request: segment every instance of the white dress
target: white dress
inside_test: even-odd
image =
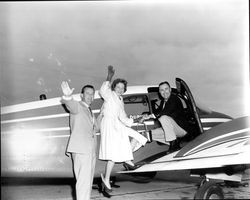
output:
[[[129,127],[131,127],[133,123],[133,119],[128,118],[125,112],[124,108],[124,104],[122,98],[120,99],[116,93],[110,89],[110,81],[105,81],[102,85],[100,89],[100,94],[104,100],[102,111],[103,116],[100,127],[101,133],[101,137],[99,155],[99,159],[104,160],[110,160],[114,162],[122,162],[126,161],[133,160],[133,157],[131,145],[129,138],[129,136],[134,138],[144,146],[147,141],[147,139],[139,133]]]

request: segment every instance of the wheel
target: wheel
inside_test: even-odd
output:
[[[213,182],[205,182],[197,191],[195,195],[194,199],[224,199],[224,195],[222,190],[220,186]]]
[[[156,176],[157,172],[142,172],[138,173],[134,173],[130,174],[133,178],[132,182],[133,181],[137,183],[148,183],[152,181],[155,176]]]

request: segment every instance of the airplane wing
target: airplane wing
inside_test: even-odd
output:
[[[224,155],[212,156],[208,157],[190,158],[181,159],[179,158],[174,158],[174,156],[179,152],[175,152],[171,154],[162,157],[154,161],[141,166],[141,167],[135,170],[131,171],[122,171],[118,173],[134,173],[143,172],[158,171],[179,170],[201,169],[206,168],[214,168],[226,166],[231,165],[250,164],[250,156],[249,145],[244,148],[249,148],[239,153],[235,153]]]
[[[182,148],[181,150],[168,155],[166,155],[151,162],[143,165],[137,169],[132,171],[123,171],[118,173],[131,173],[146,172],[155,171],[178,170],[203,169],[212,168],[217,168],[225,166],[240,165],[250,165],[250,130],[249,121],[250,117],[236,119],[230,122],[227,122],[222,125],[217,126],[214,130],[208,131],[201,136],[197,138],[193,141]],[[221,130],[223,134],[220,134]],[[214,132],[215,129],[216,135]]]

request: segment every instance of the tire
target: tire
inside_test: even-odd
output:
[[[138,183],[147,183],[151,182],[154,178],[156,176],[157,172],[142,172],[138,173],[134,173],[130,175],[134,178],[133,179],[132,181]]]
[[[194,197],[194,199],[224,199],[224,196],[223,191],[220,186],[213,182],[207,182],[203,184],[197,191]]]

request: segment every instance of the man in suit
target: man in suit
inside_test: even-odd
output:
[[[63,94],[62,99],[62,103],[65,104],[70,113],[70,122],[71,134],[68,143],[66,151],[67,155],[71,154],[72,159],[73,163],[73,169],[76,180],[76,196],[77,200],[86,200],[90,199],[93,180],[95,168],[96,158],[96,132],[98,127],[96,121],[95,117],[91,111],[90,106],[94,99],[94,95],[95,91],[94,87],[90,85],[85,85],[82,89],[80,96],[81,96],[81,101],[77,101],[73,99],[72,95],[74,88],[70,88],[67,82],[62,82],[61,86]]]
[[[184,111],[181,100],[175,95],[171,93],[171,89],[170,85],[166,80],[165,82],[161,82],[159,85],[159,92],[162,99],[158,109],[154,109],[154,114],[161,124],[162,128],[159,128],[152,130],[152,136],[160,135],[164,134],[166,142],[170,144],[167,154],[171,153],[180,149],[179,142],[178,138],[183,137],[186,135],[188,128],[188,122],[186,118],[185,117]]]

